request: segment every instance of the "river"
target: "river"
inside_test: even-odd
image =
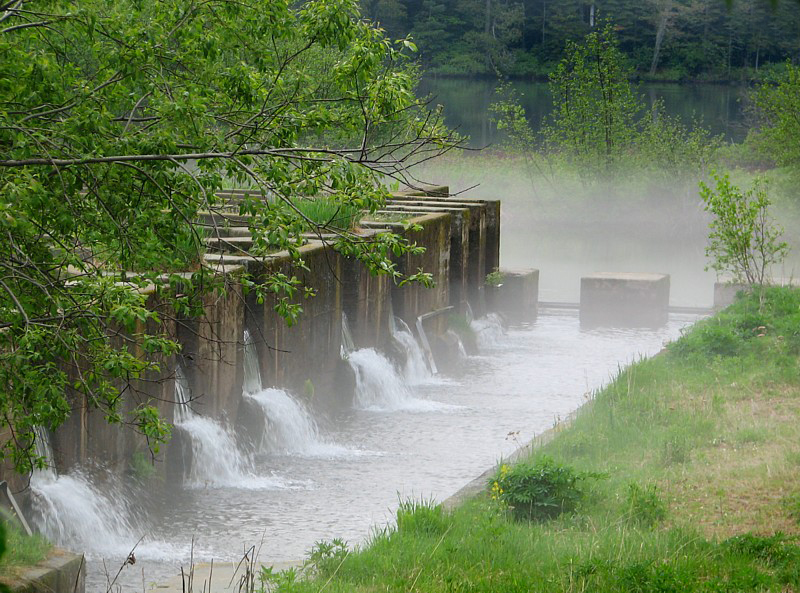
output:
[[[747,134],[747,119],[746,115],[747,87],[732,85],[709,84],[643,83],[636,86],[637,93],[642,97],[645,104],[650,105],[657,99],[663,100],[667,115],[680,117],[688,126],[698,123],[709,130],[713,135],[720,135],[727,141],[741,142]],[[491,122],[490,105],[497,100],[496,90],[497,82],[489,79],[451,78],[424,77],[419,86],[420,95],[429,97],[433,103],[444,105],[445,124],[470,138],[469,145],[474,148],[481,148],[497,142],[503,137]],[[519,95],[529,121],[534,129],[538,130],[542,122],[552,110],[552,99],[546,82],[512,81],[512,85]]]

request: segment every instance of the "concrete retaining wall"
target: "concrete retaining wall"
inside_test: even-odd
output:
[[[399,256],[394,261],[399,271],[410,274],[421,269],[433,275],[433,288],[412,284],[399,287],[386,275],[373,275],[358,261],[341,256],[329,243],[314,239],[300,249],[307,270],[295,266],[287,253],[277,253],[258,260],[241,254],[237,246],[248,241],[236,227],[205,257],[208,264],[216,267],[225,287],[202,295],[202,317],[177,319],[166,310],[162,329],[182,343],[182,352],[175,359],[160,361],[161,372],[133,383],[133,391],[124,393],[123,412],[129,412],[144,402],[158,407],[166,420],[173,421],[175,366],[179,361],[192,387],[194,409],[229,426],[243,425],[252,414],[243,396],[243,332],[247,328],[257,347],[263,385],[284,387],[318,407],[351,403],[354,385],[349,366],[340,359],[342,313],[346,314],[357,347],[389,347],[389,315],[399,315],[413,328],[419,316],[452,306],[461,311],[468,299],[478,315],[484,310],[484,277],[497,265],[499,256],[499,202],[474,201],[449,197],[446,186],[429,191],[399,194],[386,206],[392,212],[405,213],[422,230],[406,231],[402,225],[378,220],[364,222],[366,235],[389,231],[406,234],[408,239],[426,249],[422,254]],[[91,408],[82,397],[73,396],[73,415],[53,436],[56,466],[60,473],[90,460],[119,472],[130,471],[134,455],[148,453],[146,440],[135,431],[108,424],[102,412]],[[305,310],[292,328],[273,310],[275,301],[268,298],[262,304],[244,289],[239,277],[246,272],[256,280],[276,271],[295,276],[316,290],[314,298],[295,297]],[[156,468],[161,475],[179,481],[186,472],[186,446],[179,431],[174,431],[172,442],[161,451]],[[446,331],[447,315],[432,316],[424,328],[432,335]],[[149,305],[159,311],[164,305],[152,294]]]
[[[85,593],[85,563],[82,555],[74,554],[57,548],[52,550],[48,558],[35,566],[18,569],[10,568],[7,573],[0,576],[0,582],[7,585],[12,593]]]

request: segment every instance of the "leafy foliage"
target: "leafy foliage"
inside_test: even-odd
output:
[[[513,512],[516,518],[538,521],[550,519],[565,513],[573,513],[585,497],[585,481],[601,477],[597,474],[579,472],[570,467],[558,463],[551,458],[545,456],[521,462],[511,466],[503,464],[490,482],[493,496]]]
[[[800,67],[787,63],[785,71],[778,76],[759,85],[753,97],[757,115],[761,121],[761,128],[755,134],[756,141],[779,165],[800,165]]]
[[[203,258],[206,235],[197,224],[200,218],[218,220],[234,211],[250,220],[254,256],[285,248],[302,270],[299,248],[310,218],[291,206],[297,200],[320,196],[339,212],[376,211],[387,195],[384,178],[404,179],[408,166],[454,145],[437,112],[430,112],[414,95],[416,72],[407,59],[415,48],[408,39],[393,41],[360,17],[356,0],[221,2],[110,0],[43,0],[5,5],[0,17],[0,328],[0,416],[15,432],[2,448],[21,472],[40,462],[32,452],[33,426],[58,427],[77,404],[102,410],[109,422],[133,425],[154,449],[169,436],[169,426],[160,420],[154,402],[136,389],[136,380],[154,378],[179,348],[168,334],[170,318],[202,315],[203,294],[226,292],[228,280]],[[329,218],[315,222],[316,228],[337,233],[336,247],[397,282],[430,281],[425,273],[400,274],[390,256],[421,250],[400,236],[388,233],[367,242]],[[296,276],[290,272],[240,281],[291,323],[303,309],[292,297],[302,289]],[[249,195],[233,200],[220,194],[223,184],[249,187]],[[218,239],[221,224],[210,227]]]
[[[498,129],[507,132],[506,149],[525,158],[525,170],[531,181],[541,176],[547,178],[545,161],[561,160],[576,170],[584,184],[611,180],[614,187],[621,178],[646,173],[646,178],[659,182],[669,179],[671,183],[689,173],[703,172],[713,160],[721,139],[713,137],[697,122],[690,128],[678,119],[665,115],[662,101],[656,101],[648,108],[643,98],[637,95],[629,80],[632,72],[619,48],[619,38],[613,25],[608,21],[603,28],[590,32],[583,41],[568,43],[564,57],[550,76],[550,89],[554,99],[554,110],[542,127],[541,141],[533,132],[518,98],[506,83],[497,88],[498,99],[491,107]]]
[[[313,574],[319,575],[324,577],[334,574],[350,552],[345,541],[339,538],[335,538],[329,541],[318,541],[314,545],[305,564],[305,568],[310,569]]]
[[[628,513],[627,517],[630,522],[645,527],[653,527],[666,518],[667,514],[667,508],[660,496],[656,484],[641,485],[632,482],[629,486],[626,498]]]
[[[628,73],[611,23],[606,23],[602,29],[588,34],[583,43],[568,42],[564,57],[549,79],[555,107],[551,123],[543,132],[548,146],[585,166],[607,169],[616,163],[633,140],[637,113],[640,108],[628,81]]]
[[[711,260],[710,267],[719,272],[729,272],[737,282],[761,287],[769,280],[770,266],[783,260],[788,251],[788,244],[780,239],[783,230],[770,218],[768,210],[770,203],[767,193],[766,180],[757,177],[753,188],[744,192],[730,182],[728,175],[713,174],[712,178],[716,181],[716,188],[712,189],[704,183],[700,182],[700,194],[706,210],[715,216],[710,225],[709,244],[706,249],[706,254]]]
[[[545,78],[561,58],[565,43],[578,40],[597,26],[597,17],[610,18],[619,25],[620,47],[639,75],[661,80],[709,79],[714,80],[744,79],[761,74],[772,65],[797,54],[798,40],[796,33],[800,20],[796,0],[642,0],[515,0],[361,0],[365,14],[385,28],[391,36],[398,38],[410,33],[418,43],[422,63],[428,71],[444,75],[496,75]]]

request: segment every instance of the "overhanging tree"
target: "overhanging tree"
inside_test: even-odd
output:
[[[251,187],[251,197],[240,202],[240,213],[250,216],[254,249],[287,249],[299,260],[300,233],[311,224],[291,202],[297,197],[327,195],[338,202],[373,211],[387,197],[382,179],[408,180],[408,166],[454,146],[437,113],[430,113],[414,96],[415,76],[403,58],[414,46],[409,40],[392,41],[359,17],[356,0],[313,0],[300,4],[279,0],[81,0],[0,0],[0,429],[10,427],[11,437],[2,450],[21,472],[42,461],[32,454],[33,426],[57,427],[70,415],[68,393],[77,392],[113,422],[133,424],[156,446],[168,437],[169,428],[146,399],[128,416],[120,411],[121,394],[160,357],[172,355],[178,346],[159,330],[159,315],[145,306],[144,286],[151,286],[179,311],[193,313],[192,304],[174,288],[219,289],[221,280],[200,256],[204,239],[195,224],[200,213],[226,207],[216,193],[226,184]],[[339,229],[336,247],[401,283],[426,276],[402,277],[388,258],[416,247],[388,233],[368,242]],[[277,292],[280,312],[291,321],[300,311],[290,300],[298,280],[277,275],[259,281],[245,280],[251,290]]]

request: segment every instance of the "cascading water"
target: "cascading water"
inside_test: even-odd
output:
[[[335,445],[324,443],[320,438],[318,426],[306,407],[284,390],[275,388],[263,388],[258,362],[256,346],[250,338],[249,332],[245,329],[244,338],[244,395],[258,404],[264,415],[265,428],[259,448],[261,453],[304,454],[309,455],[326,455],[339,453],[342,448]]]
[[[346,360],[351,352],[355,351],[355,346],[345,312],[342,313],[341,326],[342,334],[341,338],[340,354],[342,359]]]
[[[192,453],[192,463],[187,484],[192,487],[221,487],[262,488],[276,485],[274,481],[255,477],[251,471],[252,461],[240,451],[232,434],[216,421],[196,414],[191,407],[191,392],[186,378],[181,367],[177,366],[175,372],[175,406],[174,417],[175,425],[184,431],[191,439]]]
[[[411,398],[410,394],[403,381],[389,360],[372,348],[365,348],[351,352],[347,359],[355,373],[356,379],[356,406],[363,409],[402,409]]]
[[[422,346],[431,371],[434,375],[438,374],[438,370],[435,361],[424,327],[423,320],[424,316],[419,316],[416,321],[416,326],[420,340]]]
[[[271,453],[313,455],[323,455],[335,454],[344,449],[333,445],[328,445],[321,440],[316,422],[302,403],[298,401],[283,389],[267,388],[247,396],[258,403],[264,414],[266,423],[260,446],[261,453]]]
[[[474,332],[476,337],[476,341],[479,349],[489,349],[497,346],[501,341],[505,333],[503,326],[501,317],[496,313],[489,313],[481,318],[470,321],[470,326]]]
[[[59,476],[53,465],[53,455],[48,434],[42,427],[35,427],[35,454],[47,460],[47,468],[33,470],[30,481],[31,493],[31,522],[37,530],[57,545],[91,553],[126,553],[137,540],[130,522],[130,510],[124,497],[119,492],[110,497],[98,491],[81,471]]]
[[[407,383],[412,384],[420,384],[428,382],[432,376],[423,351],[407,324],[402,319],[395,317],[391,317],[391,324],[390,328],[392,337],[402,346],[406,354],[406,359],[403,371]]]
[[[244,367],[243,391],[245,395],[258,392],[262,389],[262,383],[257,349],[256,345],[251,336],[249,330],[245,329],[243,333]]]

